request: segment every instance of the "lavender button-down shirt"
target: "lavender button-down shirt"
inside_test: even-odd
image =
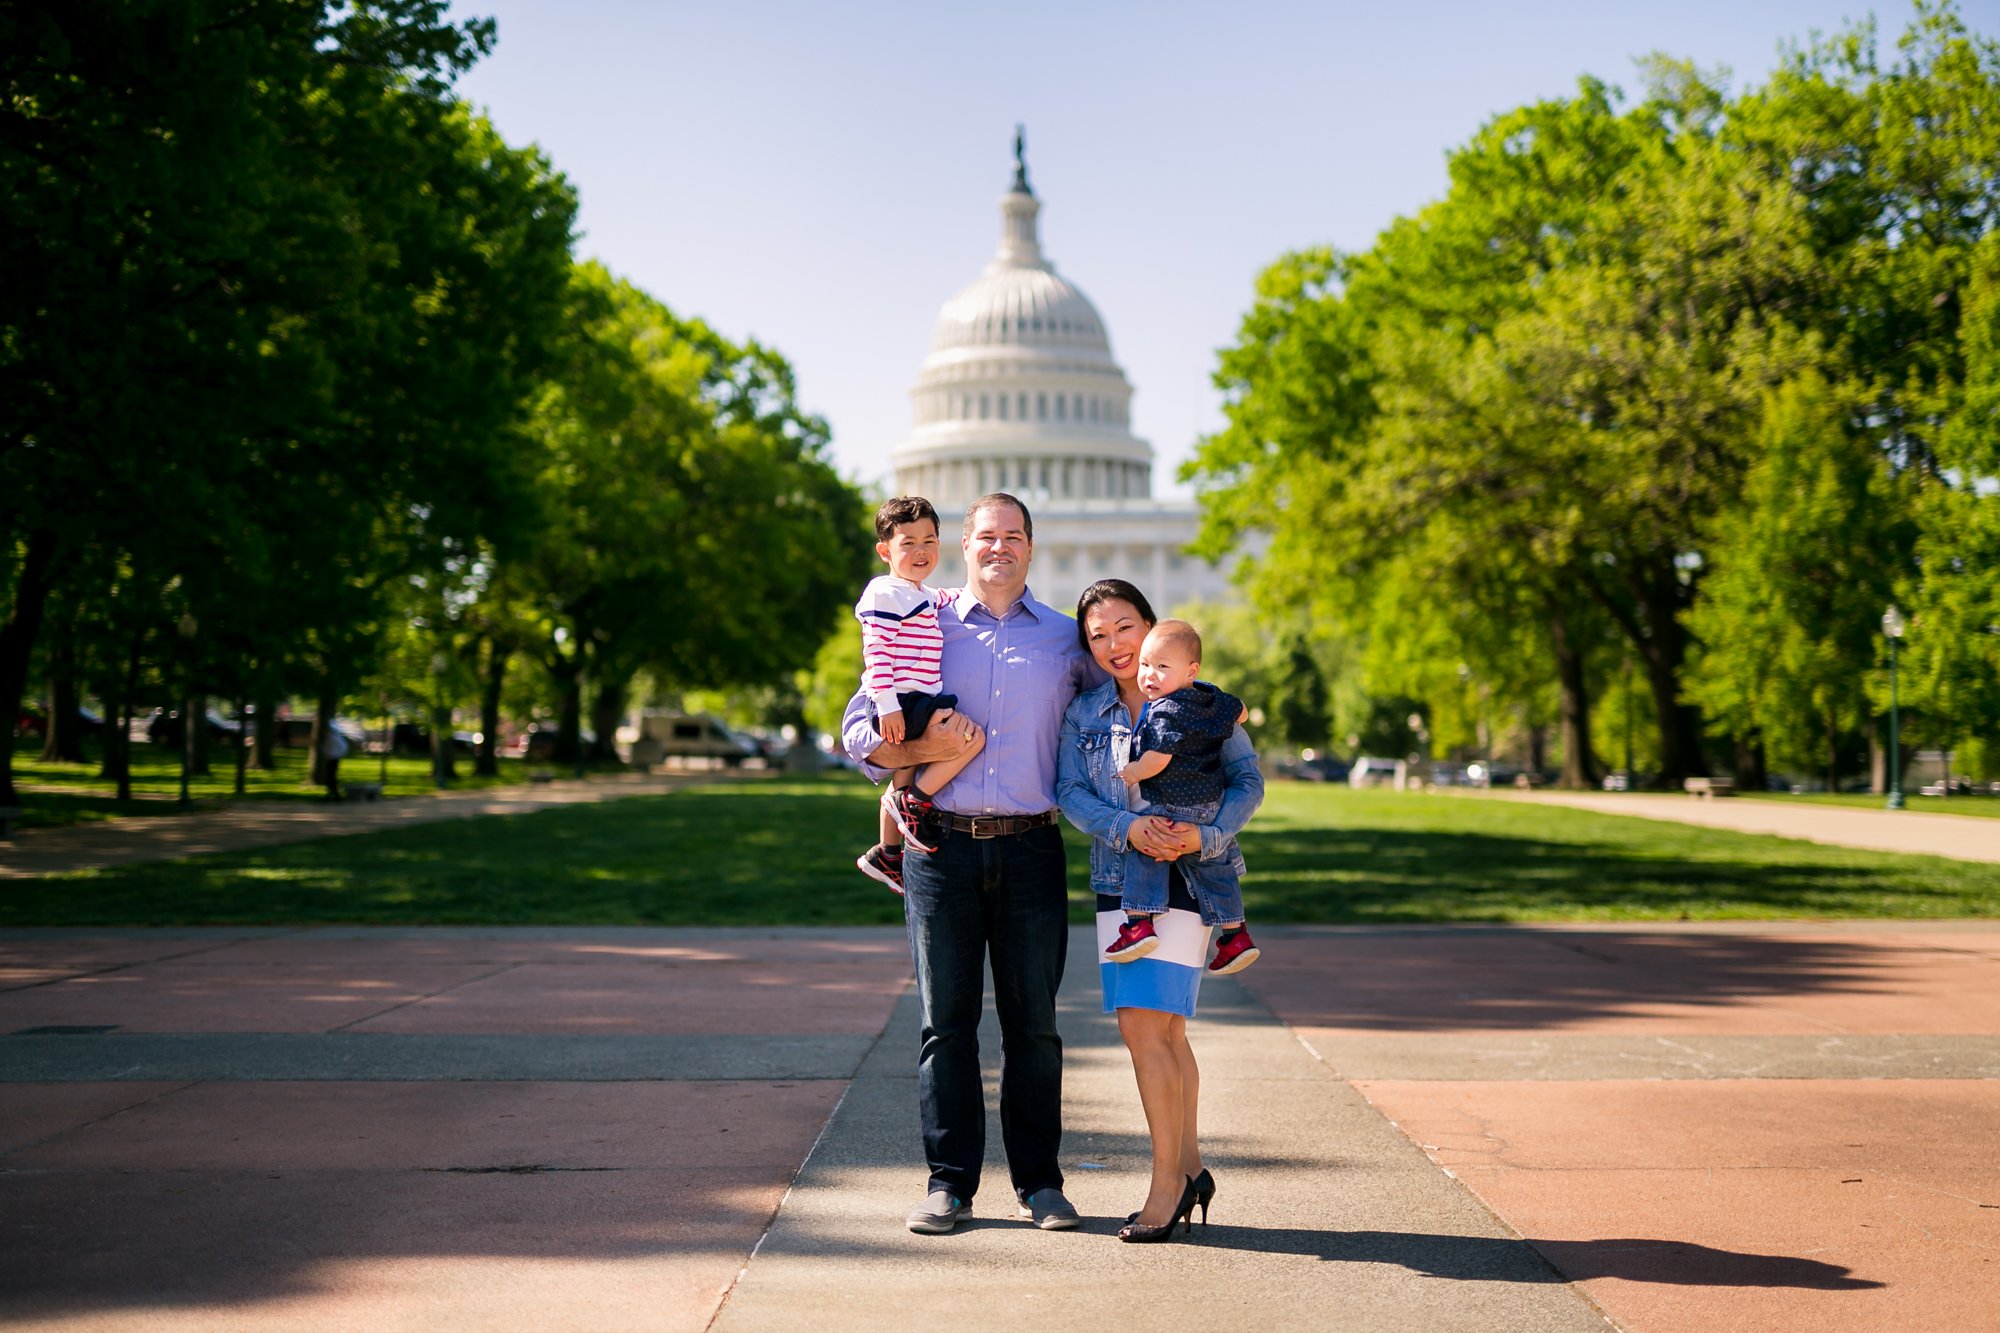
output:
[[[934,796],[941,808],[964,815],[1031,815],[1054,808],[1059,738],[1064,711],[1078,692],[1106,678],[1078,642],[1075,619],[1038,601],[1027,590],[1005,615],[997,617],[966,590],[959,590],[953,603],[938,610],[943,637],[942,692],[958,696],[957,711],[986,729],[986,745],[974,761]],[[857,691],[844,712],[843,747],[878,782],[887,772],[865,762],[881,742],[866,693]]]

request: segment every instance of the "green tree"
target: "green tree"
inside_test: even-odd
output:
[[[1764,414],[1759,457],[1748,473],[1740,503],[1718,517],[1702,596],[1685,619],[1703,646],[1686,687],[1715,724],[1732,734],[1759,737],[1772,762],[1824,772],[1830,789],[1837,789],[1843,736],[1861,727],[1871,713],[1868,688],[1880,620],[1910,543],[1906,477],[1898,477],[1873,441],[1853,433],[1854,406],[1818,375],[1805,375],[1773,392]]]
[[[654,299],[595,265],[579,265],[570,292],[570,338],[561,369],[544,388],[533,423],[543,517],[519,575],[542,629],[537,651],[560,691],[561,757],[570,758],[579,744],[588,681],[601,756],[609,757],[610,731],[622,713],[627,682],[645,667],[669,690],[777,683],[806,666],[868,569],[858,492],[838,477],[827,457],[826,425],[798,408],[790,366],[768,348],[730,343],[697,321],[683,321]]]

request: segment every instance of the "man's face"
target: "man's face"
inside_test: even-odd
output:
[[[1149,634],[1141,647],[1137,683],[1142,693],[1149,699],[1160,699],[1193,682],[1198,676],[1199,662],[1192,659],[1181,641],[1156,634]]]
[[[1025,517],[1017,506],[1006,504],[985,506],[974,514],[970,531],[963,539],[962,546],[971,583],[984,600],[989,593],[1015,599],[1024,588],[1032,555],[1032,543],[1027,534]]]

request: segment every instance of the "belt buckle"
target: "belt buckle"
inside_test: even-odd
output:
[[[1003,817],[989,816],[975,816],[970,818],[968,831],[975,840],[989,840],[1000,836],[1004,822]]]

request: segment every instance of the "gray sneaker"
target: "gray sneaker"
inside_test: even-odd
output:
[[[906,1222],[909,1231],[921,1234],[944,1234],[952,1231],[959,1221],[971,1214],[971,1204],[946,1191],[938,1190],[929,1194],[923,1203],[909,1213]]]
[[[1080,1225],[1079,1214],[1058,1187],[1046,1187],[1024,1196],[1019,1196],[1018,1216],[1031,1217],[1036,1227],[1046,1230],[1071,1229]]]

